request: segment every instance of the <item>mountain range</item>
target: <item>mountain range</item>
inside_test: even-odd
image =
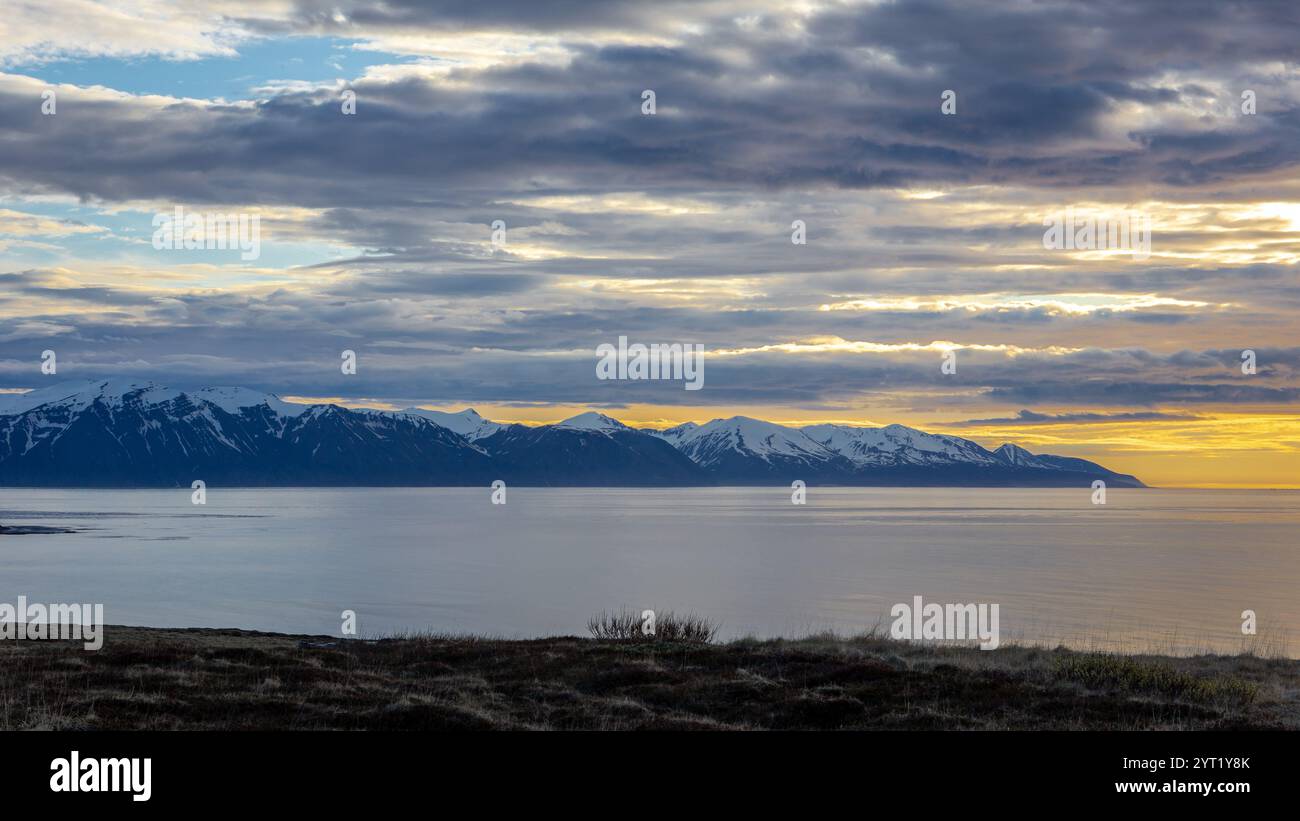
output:
[[[1116,487],[1144,487],[1138,479],[1077,458],[1037,454],[1010,443],[991,451],[969,440],[893,425],[877,428],[822,424],[796,428],[741,416],[656,430],[632,428],[608,416],[590,411],[556,424],[536,426],[491,422],[469,408],[454,414],[417,408],[389,411],[287,403],[273,395],[242,388],[206,388],[184,392],[150,383],[94,381],[62,384],[25,393],[0,395],[0,486],[85,487],[189,487],[196,478],[211,484],[254,486],[478,486],[497,480],[523,486],[637,486],[788,485],[795,480],[824,485],[1088,487],[1096,478]]]

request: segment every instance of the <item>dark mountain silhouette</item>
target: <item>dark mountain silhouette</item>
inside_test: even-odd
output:
[[[479,486],[500,479],[508,484],[543,486],[680,486],[728,484],[788,484],[796,479],[823,485],[1087,486],[1097,478],[1119,487],[1143,487],[1141,481],[1082,459],[1036,454],[1009,443],[991,452],[969,440],[892,425],[882,428],[823,425],[793,428],[741,416],[658,431],[633,429],[607,416],[588,412],[554,425],[536,426],[494,423],[469,410],[454,414],[415,409],[395,412],[285,403],[274,396],[240,388],[208,388],[187,392],[146,384],[101,381],[58,386],[0,399],[0,486],[179,487],[200,480],[215,484],[257,486]]]

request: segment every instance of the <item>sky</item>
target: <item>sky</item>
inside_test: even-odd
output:
[[[900,424],[1093,460],[1161,487],[1300,487],[1300,47],[1300,7],[1293,2],[728,2],[391,0],[387,2],[10,0],[0,18],[0,392],[39,388],[55,379],[129,378],[182,388],[237,384],[290,398],[377,407],[475,408],[490,419],[549,423],[590,408],[645,427],[745,414],[784,423]],[[688,392],[679,381],[598,380],[596,348],[618,340],[704,345],[704,388]],[[175,210],[257,216],[260,251],[155,248],[155,217]],[[1149,220],[1150,246],[1046,247],[1047,226],[1069,212],[1079,219]],[[57,353],[57,374],[41,373],[43,351]],[[341,371],[343,350],[357,353],[356,374]]]

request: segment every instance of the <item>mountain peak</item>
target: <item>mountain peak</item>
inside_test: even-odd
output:
[[[98,401],[114,408],[127,403],[149,407],[172,401],[185,395],[195,402],[207,402],[230,414],[239,415],[241,409],[266,405],[282,416],[297,416],[306,411],[309,406],[284,402],[274,395],[242,387],[209,387],[187,392],[160,385],[156,382],[107,379],[92,379],[66,382],[28,392],[0,397],[0,415],[14,415],[46,405],[56,405],[76,409],[87,407]]]
[[[687,433],[699,427],[699,425],[693,421],[689,421],[675,426],[664,429],[659,433],[668,434]]]
[[[312,406],[284,402],[278,396],[242,387],[209,387],[187,393],[192,399],[205,401],[220,408],[228,413],[238,415],[242,409],[256,407],[264,405],[282,416],[295,417],[305,413]]]
[[[17,414],[51,403],[81,408],[86,407],[101,399],[109,404],[119,404],[126,396],[132,396],[146,404],[173,398],[180,393],[162,387],[151,381],[134,381],[103,379],[84,379],[57,383],[51,386],[36,389],[23,394],[14,394],[0,397],[0,414]]]
[[[922,431],[897,423],[892,423],[885,426],[882,430],[892,434],[907,433],[923,433]]]
[[[485,419],[472,408],[467,408],[458,412],[448,412],[412,407],[399,412],[404,414],[422,417],[438,425],[473,441],[491,435],[507,425]]]
[[[586,430],[630,430],[629,426],[604,414],[592,411],[588,411],[569,418],[557,423],[557,427],[561,427]]]
[[[1038,461],[1033,453],[1022,447],[1011,443],[1004,443],[995,450],[994,454],[1006,462],[1013,465],[1027,465],[1034,464]]]

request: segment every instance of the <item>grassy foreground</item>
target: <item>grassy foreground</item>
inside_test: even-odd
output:
[[[568,637],[527,640],[427,637],[357,641],[228,630],[106,627],[103,650],[85,653],[78,642],[0,641],[0,727],[7,729],[303,729],[441,730],[452,729],[1300,729],[1300,661],[1245,656],[1180,658],[1109,655],[1018,647],[993,650],[913,645],[875,637],[693,643],[643,643]]]

